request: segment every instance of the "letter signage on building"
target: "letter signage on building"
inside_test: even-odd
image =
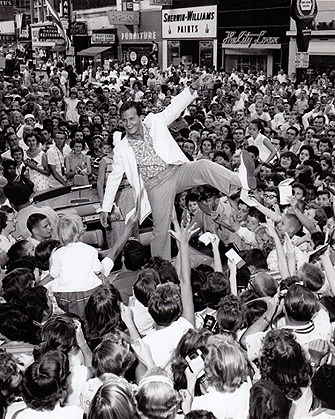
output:
[[[70,33],[73,35],[86,35],[87,33],[87,23],[85,22],[79,22],[75,21],[70,23]]]
[[[131,43],[136,42],[148,42],[157,40],[157,32],[155,31],[150,31],[126,32],[122,31],[121,34],[121,42],[123,43],[127,43],[127,42]]]
[[[295,67],[298,68],[309,68],[309,56],[308,52],[297,52],[295,56]]]
[[[263,30],[257,33],[253,33],[249,31],[243,31],[239,32],[233,31],[226,31],[226,37],[222,41],[222,45],[235,45],[246,46],[250,48],[256,45],[272,45],[280,43],[280,37],[267,36],[267,31]]]
[[[0,21],[9,21],[14,19],[14,13],[13,4],[13,0],[0,0]]]
[[[115,44],[116,35],[113,33],[92,33],[91,42],[93,44]]]
[[[61,34],[59,32],[57,27],[55,26],[47,26],[49,27],[44,27],[39,30],[39,36],[40,40],[57,39],[62,38]]]
[[[139,14],[139,12],[135,11],[109,11],[107,12],[108,20],[110,25],[121,25],[119,24],[128,25],[139,25],[140,21]]]
[[[149,4],[152,5],[168,5],[172,6],[173,4],[173,0],[149,0]]]
[[[15,42],[15,34],[0,34],[0,45],[9,44]]]
[[[217,34],[217,6],[208,6],[204,7],[199,7],[175,9],[162,9],[162,38],[172,39],[179,38],[177,39],[198,38],[216,38]]]

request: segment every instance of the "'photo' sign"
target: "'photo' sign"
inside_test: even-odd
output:
[[[217,35],[217,6],[208,6],[204,7],[193,7],[187,8],[162,10],[162,38],[170,39],[205,38],[215,38]]]

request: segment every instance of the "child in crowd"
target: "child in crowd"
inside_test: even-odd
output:
[[[60,220],[57,227],[58,235],[61,246],[51,255],[49,276],[42,281],[42,284],[52,280],[51,288],[55,295],[59,306],[67,312],[76,314],[80,317],[84,317],[85,306],[90,296],[102,283],[101,279],[97,275],[101,270],[101,264],[98,258],[98,253],[96,249],[91,246],[81,242],[85,229],[80,215],[64,215]]]

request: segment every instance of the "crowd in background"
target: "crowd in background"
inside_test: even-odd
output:
[[[39,77],[28,67],[9,78],[0,70],[0,252],[1,278],[0,331],[0,417],[8,419],[43,418],[168,418],[248,419],[335,418],[335,358],[334,335],[335,307],[335,199],[335,87],[333,78],[323,73],[310,83],[297,81],[295,74],[288,76],[282,70],[275,76],[234,71],[230,73],[191,66],[170,66],[165,72],[152,63],[149,68],[117,63],[107,70],[90,66],[79,76],[72,67],[59,62]],[[101,203],[113,160],[113,147],[124,135],[119,113],[121,105],[130,100],[141,103],[143,117],[173,105],[173,98],[192,83],[204,71],[212,73],[212,81],[168,128],[189,161],[209,159],[234,171],[239,170],[241,150],[247,150],[254,159],[257,183],[255,190],[227,197],[208,185],[200,185],[177,196],[171,230],[177,255],[172,262],[148,255],[147,249],[137,240],[129,237],[138,233],[137,210],[127,223],[112,224],[106,236],[108,250],[100,253],[85,240],[87,232],[80,216],[71,214],[60,217],[53,209],[32,203],[32,195],[66,185],[94,185]],[[124,177],[111,216],[124,218],[135,204],[128,181]],[[123,256],[121,270],[110,272],[119,253]],[[195,264],[194,252],[206,254],[201,264]]]

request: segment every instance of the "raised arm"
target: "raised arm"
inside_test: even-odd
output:
[[[247,195],[241,195],[241,200],[247,204],[249,206],[257,208],[257,209],[267,217],[274,221],[275,222],[279,222],[281,219],[281,215],[271,210],[263,205],[253,197],[251,197]]]
[[[266,138],[264,140],[264,145],[269,149],[270,153],[271,153],[266,161],[266,163],[268,163],[275,157],[277,152],[275,147],[273,145],[269,140],[270,139]]]
[[[174,224],[175,231],[169,230],[172,236],[179,242],[180,262],[180,269],[181,273],[180,277],[181,291],[181,296],[183,308],[182,316],[185,318],[194,326],[195,324],[194,312],[193,295],[191,284],[191,272],[189,260],[189,241],[192,235],[200,229],[197,228],[195,229],[193,224],[192,226],[188,223],[184,226],[179,227],[178,223]]]
[[[267,225],[268,234],[274,239],[276,248],[277,254],[278,265],[281,277],[284,279],[290,276],[285,253],[280,239],[275,228],[273,221],[268,218],[267,217],[267,222],[266,227]]]
[[[186,108],[197,96],[196,91],[213,79],[210,74],[202,74],[197,80],[192,83],[191,87],[185,89],[180,93],[172,99],[171,104],[165,108],[162,112],[158,114],[162,122],[168,127],[173,121],[179,117],[179,116]]]

